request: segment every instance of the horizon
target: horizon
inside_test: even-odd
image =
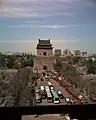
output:
[[[31,52],[35,53],[36,51],[36,42],[37,44],[39,38],[42,39],[46,39],[44,40],[50,39],[55,49],[59,49],[63,50],[67,48],[71,50],[78,49],[82,51],[86,51],[90,54],[96,52],[96,46],[95,48],[96,42],[96,13],[95,15],[96,7],[96,2],[93,0],[40,0],[42,1],[36,0],[1,0],[0,3],[0,33],[1,31],[0,38],[0,52],[7,52],[5,51],[14,52]]]
[[[17,49],[18,50],[14,50],[10,51],[12,50],[8,51],[0,51],[0,52],[5,53],[33,53],[31,54],[36,55],[37,54],[37,50],[36,47],[38,43],[39,38],[38,40],[29,40],[15,41],[10,41],[6,42],[4,41],[1,42],[0,40],[1,43],[0,44],[8,44],[6,45],[11,44],[18,44],[21,48],[21,44],[27,44],[26,47],[30,46],[28,50],[28,48],[26,48],[27,51],[22,50],[24,51],[20,51]],[[62,43],[62,45],[66,44],[66,40],[53,40],[53,41],[52,43],[52,39],[48,38],[50,39],[50,43],[52,44],[53,48],[53,52],[54,54],[54,50],[59,49],[60,49],[62,54],[63,54],[63,51],[67,49],[71,51],[72,52],[75,50],[80,50],[81,54],[83,52],[87,52],[88,55],[93,54],[95,54],[96,52],[95,52],[81,51],[83,50],[76,48],[78,47],[73,48],[67,47],[68,48],[64,47],[64,49],[61,45]],[[68,40],[67,44],[68,43],[69,43],[73,44],[71,43],[75,44],[73,43],[78,41],[73,40]],[[42,40],[49,40],[47,39],[39,39]],[[31,47],[31,51],[29,50]],[[62,42],[59,42],[60,41]]]

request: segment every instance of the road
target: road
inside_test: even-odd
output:
[[[70,94],[65,90],[65,88],[59,85],[59,83],[57,82],[54,79],[50,79],[49,82],[51,82],[54,88],[55,88],[55,91],[60,90],[64,96],[64,97],[68,98],[67,97],[70,97]],[[42,86],[43,85],[43,86],[48,86],[48,81],[47,80],[41,81],[41,80],[38,80],[37,84],[38,86]],[[49,103],[47,102],[47,99],[44,99],[42,100],[42,103],[38,103],[36,105],[55,105],[54,103]],[[58,105],[64,105],[68,103],[65,101],[65,99],[60,100],[60,104],[58,104]],[[57,105],[57,104],[56,105]]]

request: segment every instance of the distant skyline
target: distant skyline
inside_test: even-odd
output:
[[[5,51],[12,52],[30,52],[35,53],[36,49],[36,45],[38,41],[38,39],[50,39],[52,44],[55,49],[61,49],[63,50],[67,48],[72,50],[76,49],[80,49],[82,51],[86,51],[89,53],[96,52],[96,1],[94,0],[0,0],[0,51],[3,52],[7,52]]]

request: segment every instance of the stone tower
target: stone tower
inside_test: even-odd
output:
[[[38,43],[36,48],[37,50],[37,55],[35,59],[34,60],[34,69],[36,69],[40,71],[45,70],[54,70],[54,65],[56,61],[55,62],[55,58],[53,54],[53,48],[51,42],[50,44],[50,39],[48,40],[40,40],[39,38]]]

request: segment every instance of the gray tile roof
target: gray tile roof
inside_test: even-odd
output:
[[[50,45],[50,39],[48,40],[40,40],[39,38],[39,45]]]

